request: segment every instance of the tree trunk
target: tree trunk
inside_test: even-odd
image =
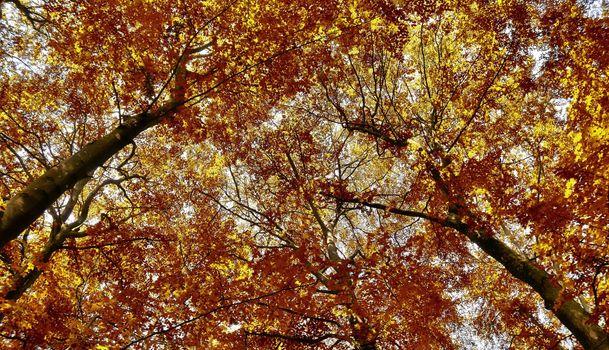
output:
[[[125,118],[122,124],[106,135],[99,139],[86,145],[78,152],[47,171],[28,185],[19,193],[11,198],[6,204],[6,208],[0,219],[0,248],[4,247],[7,243],[16,238],[24,230],[43,214],[48,207],[79,180],[85,177],[96,169],[127,145],[133,142],[134,138],[145,130],[157,124],[163,117],[178,107],[179,103],[171,102],[152,112],[146,112]]]
[[[500,263],[515,277],[529,285],[541,296],[547,309],[552,310],[558,318],[573,334],[585,349],[596,350],[609,350],[609,336],[605,330],[590,320],[590,316],[579,303],[571,298],[561,300],[562,287],[553,281],[551,276],[547,272],[516,252],[500,240],[484,232],[475,232],[466,225],[460,222],[452,220],[445,222],[447,226],[453,227],[466,236],[481,249]]]
[[[34,283],[39,277],[43,271],[35,267],[25,275],[19,278],[12,289],[5,293],[4,299],[14,301],[18,300]],[[0,314],[0,321],[4,315]]]
[[[590,316],[579,303],[572,299],[561,299],[562,287],[552,279],[551,275],[528,259],[522,256],[507,245],[487,232],[473,230],[467,225],[459,220],[458,215],[446,220],[433,217],[425,213],[389,207],[383,204],[373,203],[351,199],[346,202],[359,203],[365,206],[382,210],[404,216],[422,218],[441,225],[455,229],[466,237],[503,266],[515,277],[532,287],[542,298],[546,308],[552,311],[564,326],[568,328],[585,349],[594,350],[609,350],[609,335],[601,326],[590,320]]]

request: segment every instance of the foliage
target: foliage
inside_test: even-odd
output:
[[[235,0],[227,2],[195,0],[78,1],[0,0],[0,206],[0,291],[0,344],[6,347],[45,348],[281,348],[390,349],[417,348],[609,348],[606,325],[609,308],[607,233],[609,226],[608,16],[604,2],[558,1],[399,1],[391,0],[269,1]]]

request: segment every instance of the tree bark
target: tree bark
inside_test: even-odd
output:
[[[470,212],[462,201],[463,196],[458,193],[451,195],[449,187],[442,177],[440,172],[430,163],[428,167],[432,176],[443,195],[447,198],[449,206],[448,219],[435,221],[445,226],[454,228],[465,236],[502,265],[515,277],[532,287],[542,298],[547,309],[552,311],[557,317],[572,333],[585,349],[596,350],[609,350],[609,334],[597,324],[590,320],[590,316],[579,303],[571,298],[563,297],[563,287],[553,279],[551,275],[542,268],[523,256],[495,237],[493,233],[482,229],[476,231],[461,221],[461,211],[476,221],[476,215]]]
[[[25,275],[19,278],[12,289],[5,293],[4,299],[14,301],[18,300],[34,283],[40,276],[43,271],[35,267]],[[4,316],[3,314],[0,314],[0,322]]]
[[[6,208],[0,219],[0,248],[4,247],[7,243],[14,239],[44,213],[44,211],[68,189],[81,179],[85,177],[96,169],[127,145],[131,143],[141,132],[159,123],[162,117],[179,107],[179,103],[171,101],[153,112],[145,112],[125,118],[122,124],[103,137],[86,145],[78,152],[47,171],[28,185],[19,193],[11,198],[6,204]]]
[[[609,335],[605,330],[590,320],[590,316],[579,303],[571,298],[561,300],[561,294],[564,288],[554,281],[551,275],[528,259],[522,256],[501,241],[485,232],[477,232],[460,222],[449,220],[446,225],[454,228],[466,236],[481,249],[500,263],[515,277],[532,287],[544,300],[545,307],[553,312],[563,324],[569,329],[584,348],[594,350],[609,349]]]
[[[405,216],[422,218],[441,225],[455,229],[466,237],[480,248],[487,254],[504,266],[508,272],[518,279],[532,287],[542,298],[546,308],[552,311],[564,326],[568,328],[584,348],[590,350],[609,350],[609,334],[601,327],[590,319],[590,316],[579,303],[571,298],[562,299],[563,287],[553,280],[552,276],[542,268],[517,252],[488,232],[473,230],[467,225],[455,217],[444,220],[421,212],[392,208],[383,204],[360,201],[352,199],[347,201]]]

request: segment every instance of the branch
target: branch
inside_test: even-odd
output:
[[[80,214],[77,219],[73,222],[66,225],[69,230],[71,230],[83,224],[86,219],[87,219],[90,207],[97,194],[104,187],[112,184],[118,186],[123,182],[135,178],[142,178],[142,176],[136,175],[132,175],[116,179],[107,179],[97,185],[87,196],[84,200],[80,210]]]
[[[590,316],[579,303],[571,298],[566,300],[562,299],[565,292],[563,287],[547,272],[541,267],[535,264],[495,237],[492,232],[487,232],[483,229],[476,229],[462,221],[460,216],[456,213],[452,213],[447,220],[433,217],[427,214],[414,211],[391,208],[382,204],[365,202],[354,199],[347,201],[405,216],[423,218],[446,227],[453,228],[465,236],[473,243],[498,262],[515,277],[533,288],[544,301],[545,307],[553,312],[556,316],[575,336],[585,349],[609,349],[609,337],[605,330],[597,324],[590,321]],[[469,217],[475,221],[475,217],[472,213],[468,213]]]
[[[334,320],[324,318],[315,316],[312,316],[299,312],[286,308],[273,305],[274,306],[278,309],[283,311],[287,313],[303,317],[309,319],[318,321],[326,323],[330,323],[336,326],[340,326],[340,323]],[[260,302],[256,304],[264,306],[269,307],[269,308],[273,306],[263,302]]]
[[[185,71],[186,58],[191,52],[191,46],[194,41],[200,32],[210,24],[216,19],[226,12],[238,0],[234,0],[231,2],[215,15],[213,16],[202,25],[201,28],[196,31],[188,41],[186,45],[180,54],[172,70],[170,75],[163,85],[160,90],[155,96],[149,105],[146,109],[144,113],[146,113],[154,106],[170,83],[172,79],[178,75],[182,66]],[[183,101],[183,99],[174,100],[175,94],[172,92],[171,98],[173,103],[178,103],[179,107],[189,101]],[[183,90],[185,87],[182,87]]]
[[[332,333],[323,335],[318,337],[308,337],[292,336],[275,333],[261,332],[246,332],[246,335],[251,335],[263,337],[277,338],[290,341],[295,342],[310,344],[316,344],[321,342],[327,339],[333,338],[337,338],[337,334]]]
[[[60,217],[61,221],[64,222],[69,219],[70,215],[71,215],[79,197],[84,189],[85,185],[91,180],[91,177],[85,177],[77,182],[72,189],[68,201],[61,212]]]
[[[126,239],[118,241],[100,244],[93,245],[79,246],[70,246],[62,245],[57,249],[72,250],[79,250],[96,249],[100,249],[106,247],[141,241],[152,242],[164,242],[175,241],[170,239],[157,239],[145,237],[137,237],[135,238]]]
[[[276,295],[286,291],[295,290],[311,286],[316,282],[295,286],[287,286],[281,289],[254,297],[245,299],[235,302],[222,305],[184,321],[177,323],[172,326],[156,331],[152,332],[147,335],[132,341],[120,349],[127,349],[133,345],[158,335],[170,332],[185,325],[196,321],[211,314],[221,310],[258,300]]]
[[[187,103],[205,96],[218,87],[238,76],[239,76],[257,67],[270,62],[277,58],[289,53],[303,48],[314,43],[326,40],[332,40],[344,35],[348,32],[344,30],[342,33],[335,36],[322,36],[305,41],[301,43],[297,43],[273,54],[254,63],[249,65],[246,65],[241,69],[227,76],[215,84],[205,90],[186,99],[181,105],[185,105]],[[346,28],[349,29],[357,28],[363,24],[359,24]],[[200,101],[196,101],[192,103],[195,104]]]
[[[506,63],[509,51],[505,55],[499,67],[493,76],[491,80],[487,85],[480,96],[477,105],[472,114],[465,124],[461,129],[453,141],[448,148],[446,152],[448,154],[451,150],[456,144],[464,132],[469,126],[475,118],[477,114],[482,107],[484,103],[486,96],[495,82]]]
[[[425,219],[438,224],[447,225],[447,220],[432,216],[423,212],[411,210],[402,209],[391,207],[381,203],[369,202],[357,199],[348,199],[335,196],[331,194],[324,194],[326,195],[346,203],[352,203],[359,204],[366,207],[378,209],[392,213],[404,216],[419,218]]]
[[[35,30],[38,30],[40,25],[48,21],[40,14],[37,13],[31,10],[31,8],[25,5],[19,0],[6,0],[6,1],[14,4],[14,5],[21,14],[27,18],[27,19]]]

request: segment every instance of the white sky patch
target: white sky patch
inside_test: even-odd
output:
[[[566,122],[567,120],[568,107],[570,106],[571,102],[569,99],[563,98],[552,99],[552,103],[556,112],[555,115],[556,119],[562,122]]]
[[[603,12],[609,11],[609,0],[594,0],[586,4],[589,0],[584,2],[585,13],[588,17],[595,18],[599,18],[603,17]]]
[[[529,53],[533,58],[535,63],[534,64],[532,71],[533,76],[536,78],[540,75],[543,65],[547,62],[547,58],[550,52],[550,50],[546,48],[536,47],[538,48],[530,48]]]

